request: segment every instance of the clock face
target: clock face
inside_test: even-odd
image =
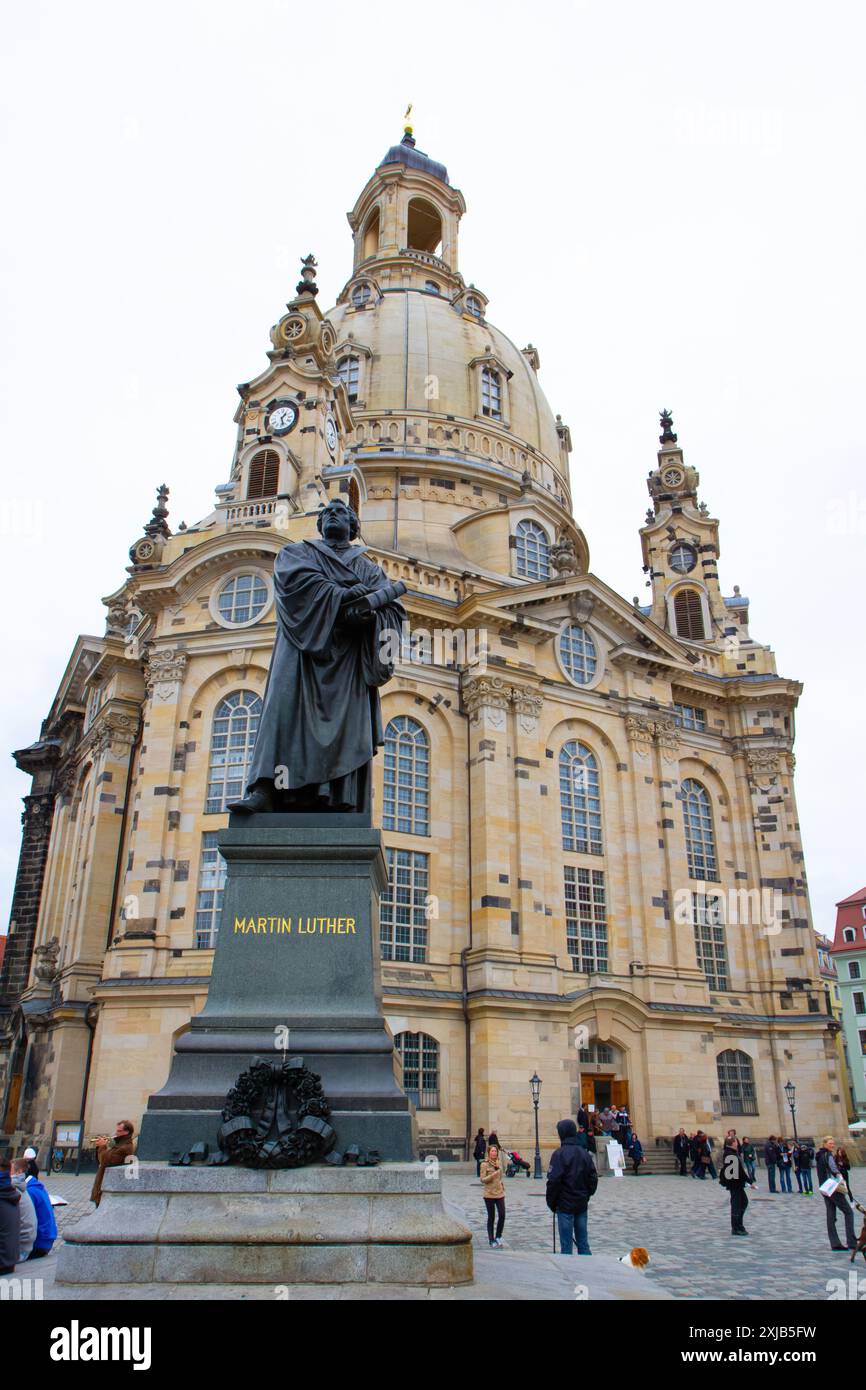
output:
[[[697,562],[697,555],[693,547],[684,543],[678,543],[670,553],[670,566],[678,573],[684,574],[690,572],[695,566]]]
[[[328,416],[325,423],[325,438],[328,449],[332,454],[336,451],[338,440],[337,428],[332,417]]]
[[[283,402],[276,405],[269,413],[267,426],[268,432],[277,435],[285,434],[292,430],[298,420],[298,409],[292,402]]]

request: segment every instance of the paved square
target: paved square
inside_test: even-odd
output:
[[[645,1277],[680,1298],[738,1300],[829,1300],[828,1282],[839,1278],[847,1285],[850,1272],[856,1269],[862,1297],[866,1297],[866,1263],[860,1255],[853,1266],[846,1255],[831,1253],[826,1232],[824,1203],[819,1193],[809,1198],[798,1193],[769,1195],[765,1173],[759,1171],[757,1191],[749,1191],[750,1204],[746,1216],[748,1239],[730,1236],[729,1196],[716,1182],[675,1176],[604,1177],[590,1205],[589,1241],[594,1254],[620,1256],[639,1244],[648,1248],[652,1260]],[[510,1251],[551,1252],[553,1221],[544,1201],[545,1182],[516,1178],[506,1180],[505,1247],[494,1256],[502,1262],[505,1282]],[[474,1174],[442,1166],[443,1196],[450,1209],[472,1229],[477,1250],[489,1256],[481,1186]],[[88,1199],[93,1176],[48,1175],[44,1178],[50,1192],[66,1197],[70,1205],[57,1211],[60,1234],[93,1209]],[[866,1167],[852,1172],[852,1189],[859,1199],[866,1191]],[[208,1299],[208,1289],[203,1285],[194,1296]],[[864,1218],[855,1212],[858,1232]],[[575,1280],[581,1262],[574,1256]]]
[[[750,1203],[745,1220],[749,1238],[731,1237],[729,1195],[715,1181],[676,1176],[603,1177],[590,1204],[589,1235],[592,1253],[621,1256],[636,1245],[646,1246],[652,1260],[645,1275],[681,1298],[759,1300],[828,1300],[828,1280],[846,1279],[854,1268],[866,1297],[866,1263],[860,1255],[852,1266],[847,1255],[831,1253],[827,1236],[824,1201],[820,1194],[809,1197],[796,1193],[769,1195],[766,1174],[759,1170],[757,1190],[748,1189]],[[516,1178],[506,1180],[505,1248],[497,1253],[507,1260],[508,1250],[552,1251],[552,1217],[544,1201],[545,1182]],[[486,1217],[480,1184],[474,1175],[451,1173],[443,1166],[443,1195],[453,1211],[472,1229],[477,1247],[487,1250]],[[866,1167],[852,1170],[852,1190],[861,1201],[866,1193]],[[857,1232],[865,1219],[855,1211]]]

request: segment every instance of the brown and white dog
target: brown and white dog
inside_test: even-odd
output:
[[[620,1258],[620,1262],[635,1268],[643,1270],[646,1267],[650,1260],[649,1252],[643,1247],[635,1247],[627,1254]]]

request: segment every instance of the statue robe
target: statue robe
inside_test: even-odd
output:
[[[288,792],[289,803],[362,810],[369,804],[369,764],[383,738],[378,688],[393,676],[393,665],[383,660],[382,641],[390,631],[398,639],[406,614],[399,602],[388,603],[360,625],[340,622],[340,610],[347,598],[357,597],[388,582],[381,569],[367,557],[365,545],[348,545],[336,550],[319,538],[285,545],[276,558],[274,573],[277,630],[257,738],[247,780],[249,789],[260,779],[275,781],[278,791]]]

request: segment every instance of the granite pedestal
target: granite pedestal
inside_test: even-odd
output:
[[[360,1169],[319,1165],[293,1170],[264,1171],[232,1167],[173,1168],[163,1165],[140,1164],[106,1170],[101,1204],[97,1211],[71,1226],[59,1254],[56,1284],[69,1297],[99,1296],[86,1287],[110,1285],[211,1285],[369,1284],[441,1287],[470,1283],[473,1273],[471,1233],[443,1209],[439,1178],[419,1162]]]
[[[398,1060],[382,1012],[377,898],[388,880],[379,832],[370,826],[368,815],[348,814],[234,816],[218,842],[228,868],[207,1004],[177,1043],[166,1086],[150,1098],[141,1128],[137,1155],[144,1160],[164,1160],[202,1140],[215,1150],[225,1096],[256,1057],[301,1056],[306,1067],[320,1075],[340,1151],[353,1144],[378,1150],[384,1160],[406,1161],[416,1157],[415,1111],[401,1089]]]

